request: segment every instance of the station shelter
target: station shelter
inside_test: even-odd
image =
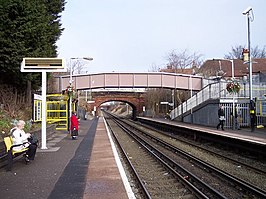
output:
[[[70,116],[69,109],[70,104],[69,102],[70,99],[68,95],[60,94],[49,94],[47,95],[46,104],[46,118],[47,123],[54,124],[56,124],[56,130],[68,130],[69,128],[69,120]],[[34,95],[33,112],[33,122],[41,122],[42,118],[42,104],[41,97],[37,95]],[[76,109],[76,103],[74,102],[72,103],[72,110],[75,111]]]

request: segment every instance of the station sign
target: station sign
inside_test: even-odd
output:
[[[65,68],[65,63],[64,59],[60,58],[23,58],[23,60],[21,64],[21,72],[44,72],[42,71],[49,72],[66,72],[67,70],[66,66]]]

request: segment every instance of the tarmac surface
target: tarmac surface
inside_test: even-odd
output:
[[[7,199],[23,198],[30,199],[43,199],[48,198],[52,199],[71,198],[83,198],[84,190],[86,186],[86,176],[91,155],[92,148],[96,130],[98,118],[91,120],[85,120],[81,121],[79,131],[79,136],[77,140],[72,140],[70,135],[65,131],[57,131],[52,137],[47,140],[47,145],[48,149],[42,150],[38,149],[36,155],[35,160],[28,165],[25,165],[23,158],[18,158],[14,164],[11,172],[7,172],[4,167],[0,171],[0,191],[1,189],[0,198]]]

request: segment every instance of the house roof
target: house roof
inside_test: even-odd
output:
[[[181,74],[186,74],[190,75],[194,73],[195,72],[193,68],[186,68],[182,69],[178,68],[177,69],[171,68],[167,68],[165,69],[161,69],[160,72],[174,73]]]
[[[217,75],[218,72],[222,70],[224,72],[223,77],[232,77],[232,63],[228,60],[207,60],[200,68],[198,72],[204,74],[208,76],[213,76]],[[240,77],[247,76],[249,73],[248,64],[244,64],[243,60],[237,59],[233,59],[234,67],[234,76],[236,77]],[[257,59],[253,59],[252,69],[252,73],[265,73],[266,71],[266,58],[259,58]]]

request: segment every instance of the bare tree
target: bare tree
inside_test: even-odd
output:
[[[266,58],[266,46],[265,46],[261,49],[260,50],[258,46],[257,46],[251,50],[252,56],[252,57],[257,58]]]
[[[240,45],[236,46],[231,48],[231,52],[230,52],[226,55],[223,57],[226,59],[241,59],[242,57],[242,53],[244,46]]]
[[[84,69],[85,64],[86,65],[84,61],[79,59],[75,59],[73,60],[68,62],[67,66],[67,70],[69,73],[71,69],[70,68],[72,64],[72,74],[81,74],[83,69]]]
[[[191,53],[186,49],[178,53],[174,50],[169,53],[166,58],[168,62],[167,67],[169,69],[178,69],[193,68],[197,67],[196,68],[200,67],[203,62],[202,58],[202,55],[195,52]]]
[[[156,88],[152,88],[154,89],[147,89],[145,95],[145,108],[151,112],[153,117],[158,116],[165,116],[166,112],[168,112],[169,108],[168,105],[161,105],[161,102],[171,102],[172,98],[172,93],[170,89]]]
[[[239,45],[237,45],[231,48],[231,52],[230,52],[223,57],[226,59],[241,59],[242,57],[242,52],[245,47],[246,46]],[[254,58],[266,58],[266,46],[265,46],[261,49],[260,50],[258,46],[257,46],[253,48],[251,48],[251,56]]]
[[[185,50],[178,52],[174,50],[167,54],[166,59],[168,63],[167,62],[167,67],[164,69],[160,69],[160,71],[165,71],[173,73],[182,73],[194,75],[196,74],[197,70],[202,64],[203,63],[202,54],[196,53],[198,52],[192,52],[192,54],[189,50],[185,49]],[[176,96],[174,97],[175,101],[174,104],[177,105],[181,104],[183,101],[187,100],[190,96],[190,92],[188,91],[183,90],[183,91],[179,90],[175,90],[174,95]],[[154,92],[149,93],[148,98],[150,102],[149,106],[152,110],[156,110],[155,107],[151,107],[152,104],[155,104],[153,99],[157,99],[156,101],[158,101],[158,99],[162,99],[166,94],[167,93],[159,92],[159,90],[152,91]],[[155,94],[157,95],[159,96],[155,96]]]
[[[150,68],[149,72],[159,72],[160,71],[160,67],[153,63],[151,66],[151,70]]]

